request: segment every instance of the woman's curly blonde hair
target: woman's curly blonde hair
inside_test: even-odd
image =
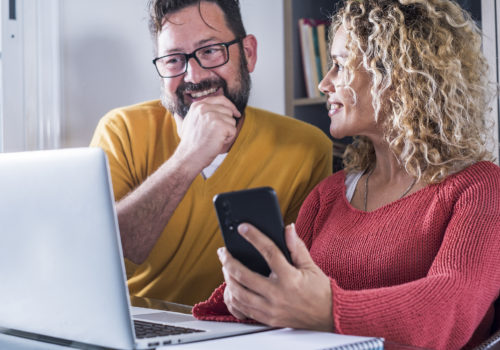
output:
[[[363,57],[360,65],[370,73],[375,120],[382,115],[385,138],[394,154],[409,174],[427,183],[438,183],[451,174],[460,171],[471,164],[484,159],[491,159],[491,155],[485,148],[486,138],[485,117],[491,96],[487,75],[488,66],[481,50],[481,33],[469,14],[452,0],[347,0],[344,5],[332,18],[330,40],[341,26],[347,34],[347,48],[350,53],[346,63],[347,71],[354,71],[356,67],[356,57]],[[353,143],[345,150],[344,163],[346,170],[364,170],[373,166],[376,159],[372,142],[364,137],[355,137]],[[348,82],[352,80],[352,74],[348,74]]]

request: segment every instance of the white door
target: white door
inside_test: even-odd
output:
[[[17,151],[52,148],[59,148],[60,132],[60,65],[58,0],[1,0],[2,49],[1,70],[1,78],[0,139],[0,151]]]

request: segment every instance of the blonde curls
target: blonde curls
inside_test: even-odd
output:
[[[486,60],[481,50],[481,36],[480,31],[470,16],[452,0],[347,0],[344,6],[332,18],[331,38],[341,26],[347,34],[347,48],[350,52],[346,65],[348,71],[354,71],[355,58],[361,56],[361,64],[371,75],[371,91],[376,120],[383,116],[384,136],[391,150],[409,174],[427,183],[436,183],[477,161],[491,158],[485,147],[486,129],[484,119],[490,99],[493,95],[488,85]],[[375,161],[374,147],[366,137],[355,137],[354,142],[347,148],[344,159],[346,170],[363,170],[373,165]]]

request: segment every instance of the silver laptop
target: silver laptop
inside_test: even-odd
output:
[[[200,321],[187,314],[131,307],[127,287],[111,183],[105,154],[99,147],[0,154],[0,274],[2,281],[0,287],[0,328],[14,334],[29,334],[72,342],[122,349],[141,349],[261,331],[269,328],[262,326]],[[181,329],[182,334],[151,336],[145,333],[138,337],[133,326],[138,321],[154,322],[154,328],[165,329],[167,323]]]

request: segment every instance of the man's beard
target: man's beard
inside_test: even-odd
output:
[[[246,59],[243,55],[240,61],[239,78],[239,88],[235,91],[229,91],[225,80],[221,78],[216,78],[208,79],[196,84],[183,82],[177,87],[175,94],[175,98],[170,99],[166,95],[163,84],[162,87],[161,100],[164,107],[173,114],[177,114],[183,118],[186,116],[190,108],[191,104],[186,104],[184,100],[186,90],[190,93],[204,91],[213,88],[222,88],[225,96],[235,105],[239,112],[243,115],[245,109],[247,105],[249,97],[251,85],[251,80],[247,65]]]

